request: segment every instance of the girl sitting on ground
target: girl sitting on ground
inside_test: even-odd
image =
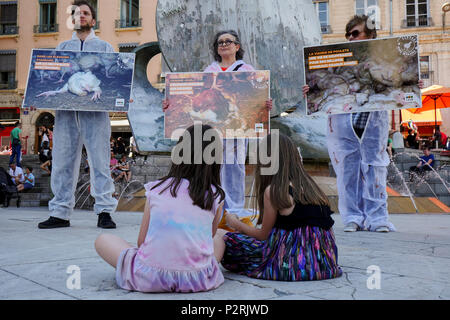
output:
[[[304,169],[298,150],[289,137],[279,134],[279,150],[271,150],[271,139],[278,139],[278,135],[270,135],[261,142],[268,146],[269,155],[274,152],[279,155],[279,169],[271,175],[262,175],[261,169],[268,169],[272,164],[264,166],[258,162],[255,173],[255,184],[256,196],[254,206],[259,212],[259,217],[257,223],[262,228],[257,228],[248,225],[239,220],[237,216],[226,214],[227,224],[237,232],[229,232],[219,229],[214,239],[216,257],[227,270],[255,278],[271,280],[290,281],[320,280],[333,278],[341,276],[342,272],[338,264],[338,254],[332,227],[334,223],[331,217],[332,212],[327,197]]]
[[[161,179],[145,185],[147,199],[136,248],[115,235],[103,234],[98,237],[95,243],[96,250],[103,259],[116,269],[116,280],[119,287],[129,290],[145,292],[191,292],[206,291],[219,287],[224,281],[219,265],[215,258],[213,239],[220,221],[225,194],[220,185],[220,163],[207,164],[203,158],[201,164],[194,164],[194,138],[202,147],[202,153],[211,142],[203,141],[203,135],[207,129],[212,130],[210,126],[200,125],[201,137],[194,137],[194,126],[189,127],[178,143],[186,139],[191,143],[190,154],[187,158],[188,163],[172,164],[168,175]],[[221,145],[221,141],[213,142]]]

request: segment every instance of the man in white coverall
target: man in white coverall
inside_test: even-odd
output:
[[[74,111],[57,110],[55,118],[53,149],[53,158],[51,180],[51,186],[54,197],[49,203],[50,218],[37,226],[41,229],[58,228],[71,226],[69,220],[73,210],[75,202],[74,194],[80,168],[81,151],[84,143],[88,154],[91,178],[91,194],[95,199],[94,211],[98,216],[97,226],[101,228],[117,228],[110,215],[116,210],[117,200],[111,196],[115,190],[110,171],[110,138],[111,132],[110,121],[108,112]],[[79,16],[79,27],[73,34],[72,39],[59,44],[55,50],[109,52],[114,52],[113,47],[108,43],[98,38],[95,34],[94,30],[96,14],[91,5],[86,1],[74,1],[72,15],[74,25]],[[102,92],[95,92],[92,98],[95,102]]]

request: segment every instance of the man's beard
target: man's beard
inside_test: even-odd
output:
[[[87,24],[83,25],[79,25],[77,29],[77,27],[75,24],[75,30],[81,32],[83,32],[90,31],[92,28],[93,27]]]

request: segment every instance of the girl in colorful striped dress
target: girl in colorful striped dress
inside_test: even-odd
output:
[[[332,212],[327,197],[304,169],[299,153],[293,143],[287,136],[280,134],[273,134],[268,136],[261,143],[267,146],[269,156],[278,154],[278,170],[267,175],[262,175],[273,163],[262,165],[258,163],[255,174],[255,185],[256,195],[254,203],[254,208],[259,210],[259,217],[257,223],[261,228],[255,228],[240,221],[237,216],[226,214],[227,224],[237,232],[229,232],[219,229],[214,239],[216,258],[222,262],[223,267],[231,271],[251,277],[268,280],[293,281],[320,280],[334,278],[341,276],[342,272],[338,264],[338,253],[332,228],[334,222],[331,217]],[[279,138],[277,148],[273,147],[271,141]]]

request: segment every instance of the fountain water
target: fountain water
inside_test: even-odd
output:
[[[405,180],[404,179],[403,175],[399,170],[395,164],[396,163],[391,162],[391,163],[395,170],[397,174],[400,178],[402,182],[405,187],[405,188],[408,193],[409,198],[410,198],[416,211],[417,214],[418,210],[417,207],[410,190]]]
[[[419,174],[409,171],[411,165],[415,165],[422,159],[418,155],[412,152],[408,152],[404,152],[396,153],[393,158],[390,165],[395,169],[395,175],[389,175],[388,178],[390,184],[394,189],[402,191],[408,195],[413,202],[413,196],[423,196],[428,193],[430,197],[434,197],[439,200],[439,196],[443,197],[442,192],[439,192],[431,186],[435,183],[441,183],[444,187],[445,192],[444,196],[450,195],[450,190],[448,182],[439,174],[438,170],[441,171],[445,166],[438,169],[429,166],[430,170],[424,174]],[[424,185],[430,190],[428,192],[419,186]],[[400,177],[401,183],[395,182],[395,177]],[[409,176],[411,181],[406,182],[404,176]],[[437,178],[437,180],[429,180],[433,178]]]

